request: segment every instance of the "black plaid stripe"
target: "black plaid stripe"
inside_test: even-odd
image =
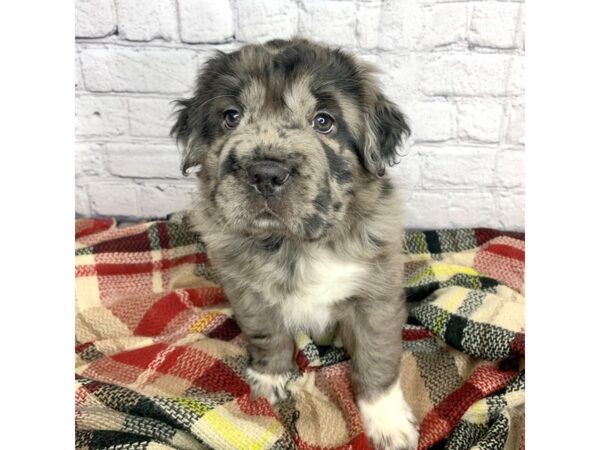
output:
[[[279,439],[274,443],[270,449],[271,450],[295,450],[298,448],[297,447],[291,436],[288,434],[286,434]]]
[[[467,295],[460,306],[456,309],[456,314],[463,316],[468,317],[478,309],[483,303],[487,295],[486,293],[480,291],[472,290]]]
[[[497,416],[501,414],[507,407],[507,403],[504,394],[500,395],[493,395],[485,398],[486,407],[488,408],[488,417],[492,418]]]
[[[83,361],[87,363],[100,359],[104,357],[104,354],[97,350],[95,346],[96,345],[90,345],[80,352],[78,355]]]
[[[412,309],[410,313],[424,326],[442,338],[445,335],[448,318],[448,312],[429,303],[420,305]]]
[[[404,351],[414,353],[429,353],[436,352],[444,345],[442,341],[435,337],[433,337],[426,339],[421,339],[410,341],[403,341],[402,344]]]
[[[89,430],[75,430],[75,449],[87,449],[92,439],[94,432]]]
[[[151,440],[144,436],[131,433],[117,431],[95,430],[92,435],[87,446],[91,450],[145,450],[150,442]]]
[[[91,255],[94,254],[93,247],[90,246],[81,248],[75,250],[75,256],[87,255]]]
[[[129,389],[115,385],[108,384],[96,381],[89,381],[91,394],[104,405],[109,408],[125,413],[133,413],[138,402],[145,400],[145,397]],[[80,381],[84,385],[86,385],[86,381]]]
[[[478,447],[482,450],[495,450],[504,449],[508,439],[509,427],[509,419],[504,413],[494,420],[488,422],[488,426],[485,435],[481,437],[477,443]]]
[[[444,335],[444,339],[448,344],[461,351],[464,350],[462,345],[463,335],[464,330],[467,325],[467,318],[454,314],[450,314],[446,325],[446,329]]]
[[[515,338],[516,333],[492,324],[476,322],[449,312],[435,305],[428,303],[414,308],[411,312],[422,324],[437,334],[448,344],[475,357],[494,361],[507,358],[512,355],[510,344]]]
[[[161,421],[150,418],[131,415],[127,415],[122,426],[122,431],[134,434],[146,436],[152,440],[163,442],[167,444],[171,443],[172,439],[178,431],[174,428]]]
[[[437,233],[442,253],[461,252],[475,249],[478,247],[473,230],[471,229],[459,229],[457,230],[439,230]]]
[[[189,220],[186,218],[181,221],[177,221],[176,219],[172,219],[165,223],[169,239],[169,244],[170,248],[185,246],[195,244],[199,246],[198,252],[204,253],[205,248],[199,239],[198,235],[193,232]]]
[[[215,283],[219,283],[220,281],[217,272],[210,266],[206,264],[196,264],[194,271],[194,276],[201,278],[205,278],[206,280],[211,281]]]
[[[312,363],[317,361],[319,358],[319,352],[317,347],[312,341],[307,343],[306,344],[301,350],[303,354],[304,354],[308,361]]]
[[[465,352],[475,357],[493,361],[504,359],[511,355],[510,344],[515,337],[515,333],[491,324],[469,321],[463,331],[463,339],[462,343]]]
[[[425,298],[436,291],[445,287],[458,286],[470,289],[475,289],[487,292],[496,292],[495,288],[499,283],[495,280],[482,276],[458,273],[441,282],[436,280],[433,272],[430,267],[425,267],[420,270],[419,276],[416,272],[406,276],[407,280],[414,278],[419,280],[404,288],[407,297],[407,301],[413,302],[421,300]]]
[[[158,225],[158,223],[153,223],[148,227],[147,232],[149,241],[151,249],[154,250],[161,250],[161,244],[159,236]]]
[[[234,400],[236,398],[229,393],[224,391],[210,392],[201,388],[196,386],[192,386],[183,393],[182,397],[186,398],[195,399],[201,402],[203,405],[212,409]]]
[[[348,354],[341,348],[333,346],[328,346],[320,345],[318,347],[319,357],[321,361],[322,366],[329,366],[349,359]]]
[[[418,286],[411,286],[405,288],[406,301],[411,303],[415,303],[426,299],[440,288],[440,284],[438,281]]]
[[[427,249],[433,259],[436,260],[441,259],[441,247],[437,231],[426,231],[423,232],[426,244],[427,244]]]
[[[477,424],[463,420],[461,420],[455,427],[449,436],[445,447],[444,448],[448,450],[467,450],[474,446],[486,433],[487,429],[484,424]]]
[[[170,418],[171,422],[177,424],[178,428],[189,431],[191,428],[203,414],[199,414],[188,407],[183,406],[175,400],[164,397],[154,397],[154,404]],[[179,399],[188,402],[197,402],[201,409],[209,409],[199,401],[183,397]]]
[[[427,389],[430,398],[433,403],[437,404],[445,398],[453,391],[457,389],[462,385],[463,381],[458,372],[456,365],[455,359],[450,355],[445,347],[441,346],[437,350],[430,352],[412,352],[418,367],[424,384]]]
[[[440,230],[424,231],[410,230],[405,232],[405,247],[408,253],[413,254],[423,254],[423,242],[426,242],[426,249],[435,260],[437,254],[445,253],[469,251],[478,248],[475,234],[473,229],[458,229],[456,230]]]
[[[509,384],[506,388],[506,392],[514,392],[522,390],[526,389],[525,388],[525,371],[521,370]]]
[[[155,420],[175,429],[185,429],[180,422],[171,417],[153,398],[147,397],[142,397],[131,410],[131,414],[141,417]]]

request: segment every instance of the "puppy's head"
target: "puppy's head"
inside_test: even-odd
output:
[[[259,236],[289,236],[310,241],[320,239],[342,222],[358,191],[384,175],[385,167],[394,163],[398,146],[409,131],[404,116],[381,92],[372,76],[373,69],[341,51],[327,48],[299,38],[289,41],[275,40],[262,45],[249,45],[229,54],[220,53],[206,62],[198,78],[194,97],[179,101],[180,109],[172,132],[184,149],[182,166],[184,173],[193,166],[200,166],[201,195],[207,209],[222,226],[241,233]]]

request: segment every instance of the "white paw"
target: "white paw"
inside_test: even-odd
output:
[[[246,373],[252,392],[253,396],[258,397],[265,397],[271,405],[288,398],[289,394],[286,388],[286,382],[291,378],[291,373],[275,374],[269,374],[257,372],[251,368],[247,368]]]
[[[380,397],[369,401],[359,399],[358,404],[364,424],[365,432],[375,449],[380,450],[413,450],[417,448],[419,436],[415,417],[404,399],[399,383],[397,383]]]

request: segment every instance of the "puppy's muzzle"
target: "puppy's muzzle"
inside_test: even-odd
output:
[[[290,176],[291,170],[283,163],[271,160],[261,160],[250,163],[246,168],[246,172],[250,183],[259,193],[266,197],[273,195],[283,190],[290,180]]]

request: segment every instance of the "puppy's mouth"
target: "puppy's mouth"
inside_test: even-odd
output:
[[[267,206],[266,206],[252,218],[251,225],[255,228],[261,230],[270,230],[275,231],[280,230],[284,230],[287,228],[283,220],[274,212]]]

